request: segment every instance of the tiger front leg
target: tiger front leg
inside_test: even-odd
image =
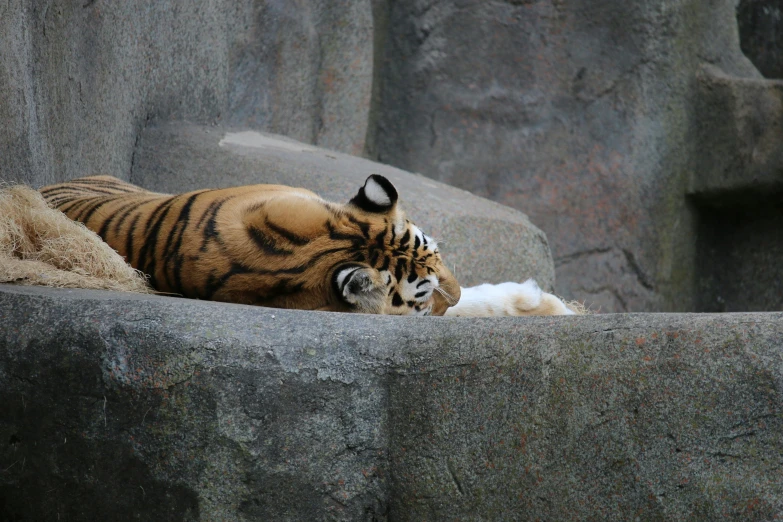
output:
[[[445,316],[471,317],[504,316],[545,315],[572,315],[576,313],[568,308],[560,299],[553,295],[542,291],[534,280],[529,279],[523,283],[508,282],[499,284],[483,284],[478,286],[461,289],[461,297],[458,303],[447,310]]]

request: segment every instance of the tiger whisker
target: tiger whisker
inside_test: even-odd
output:
[[[449,306],[453,306],[457,304],[458,300],[457,300],[440,287],[434,289],[441,294],[447,301],[449,305]]]

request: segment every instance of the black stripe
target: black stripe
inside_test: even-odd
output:
[[[378,247],[379,248],[383,248],[385,245],[385,238],[388,232],[388,229],[384,229],[376,235],[375,240],[375,242]]]
[[[135,268],[141,270],[139,266],[138,262],[136,262],[133,254],[133,243],[134,237],[136,230],[136,226],[142,214],[136,214],[133,219],[126,234],[126,246],[125,250],[126,254],[126,260]]]
[[[106,204],[111,202],[116,201],[116,198],[102,198],[103,200],[88,210],[84,216],[80,217],[80,221],[86,224],[95,212],[100,208]],[[105,239],[104,235],[98,234],[100,235]]]
[[[346,248],[334,248],[330,249],[324,250],[316,254],[309,259],[308,262],[298,266],[290,269],[286,269],[275,271],[271,271],[268,273],[274,273],[286,271],[284,272],[289,273],[301,273],[315,265],[321,258],[333,253],[342,252],[346,252]]]
[[[234,275],[250,273],[250,269],[238,263],[232,263],[231,268],[220,277],[215,277],[214,274],[210,274],[207,280],[207,286],[205,289],[205,299],[211,299],[218,290]]]
[[[382,266],[381,266],[379,270],[382,271],[388,270],[391,260],[392,259],[388,256],[384,256],[384,262]]]
[[[304,283],[300,282],[290,287],[291,279],[280,279],[274,286],[270,288],[260,300],[261,301],[283,295],[290,295],[298,292],[302,290]]]
[[[205,214],[202,218],[208,215],[202,234],[202,243],[199,249],[203,252],[206,252],[207,248],[207,244],[210,240],[214,239],[220,242],[219,233],[216,224],[216,216],[224,204],[232,198],[224,198],[224,199],[211,203]],[[201,224],[201,218],[198,223]]]
[[[43,195],[49,206],[59,209],[61,205],[79,199],[82,195],[70,194],[64,194],[52,195]]]
[[[366,222],[359,220],[349,213],[347,216],[350,221],[359,227],[365,239],[369,239],[370,235],[369,234],[370,224]]]
[[[149,200],[139,201],[129,202],[128,204],[119,216],[119,218],[116,223],[114,227],[114,231],[115,235],[119,233],[122,226],[131,213],[136,210],[143,205],[150,202]]]
[[[201,192],[190,195],[182,208],[176,221],[169,233],[163,255],[163,270],[167,283],[171,289],[181,294],[183,293],[181,282],[181,276],[182,262],[184,257],[180,252],[184,232],[189,223],[190,212],[193,204]],[[174,279],[173,283],[169,277],[170,272]],[[174,259],[173,268],[171,264]]]
[[[403,300],[399,294],[400,293],[395,293],[392,300],[392,305],[396,307],[402,306],[403,304]]]
[[[55,186],[44,189],[41,189],[39,192],[46,198],[63,194],[68,194],[78,196],[83,194],[85,192],[83,190],[79,190],[71,187]]]
[[[58,209],[67,214],[72,220],[77,221],[79,220],[72,213],[80,212],[83,205],[87,205],[92,202],[92,198],[84,199],[79,198],[73,201],[67,204],[62,207]]]
[[[273,231],[295,245],[300,246],[307,245],[310,241],[309,239],[298,235],[293,232],[278,225],[272,222],[266,216],[265,221],[265,225],[269,227]]]
[[[118,212],[114,211],[107,219],[105,219],[97,234],[106,241],[106,234],[110,225],[113,220],[119,216]]]
[[[130,184],[128,184],[119,180],[101,180],[80,178],[63,183],[63,185],[76,185],[82,190],[89,188],[91,189],[97,187],[114,190],[117,192],[127,193],[132,192],[146,191],[145,190]]]
[[[410,231],[408,228],[405,233],[402,237],[399,244],[399,248],[403,248],[406,247],[410,238]]]
[[[167,200],[163,200],[159,202],[159,206],[157,206],[147,220],[144,229],[144,236],[148,235],[153,226],[157,223],[160,224],[155,220],[158,220],[160,213],[168,210],[173,203],[176,198],[173,197]]]
[[[417,278],[418,277],[415,271],[415,263],[413,259],[411,259],[410,264],[410,272],[408,276],[407,280],[409,283],[413,283]]]
[[[429,292],[427,291],[422,291],[417,293],[416,293],[414,297],[417,299],[424,296]]]
[[[107,201],[102,197],[92,197],[87,205],[80,209],[78,213],[76,213],[74,217],[79,221],[86,224],[87,219],[84,219],[90,217],[94,211],[96,207],[103,205]]]
[[[364,243],[364,237],[352,234],[346,234],[336,231],[333,224],[329,220],[326,223],[329,234],[330,239],[335,240],[345,240],[350,241],[355,244],[360,244]]]
[[[425,279],[425,280],[420,281],[416,286],[416,288],[420,288],[423,285],[428,283],[429,281]]]
[[[395,278],[399,283],[402,279],[404,267],[403,266],[403,261],[402,259],[398,259],[396,263],[395,272]]]
[[[264,253],[275,256],[284,256],[293,254],[292,250],[285,249],[277,247],[276,242],[262,231],[253,225],[250,225],[247,230],[249,235],[259,249]]]
[[[414,247],[414,251],[420,247],[421,243],[420,239],[418,235],[415,236],[415,237]]]
[[[206,210],[202,214],[197,223],[195,227],[197,228],[201,227],[201,226],[210,214],[211,213],[217,211],[215,210],[221,206],[225,199],[221,200],[215,200],[210,203]]]
[[[259,275],[279,276],[285,274],[291,275],[304,273],[316,263],[321,258],[327,255],[337,252],[343,252],[346,250],[342,248],[336,248],[323,251],[314,256],[306,263],[289,268],[273,269],[275,270],[252,268],[243,266],[235,263],[238,266],[242,266],[243,272],[231,271],[231,275],[235,275],[238,273],[249,273]]]
[[[262,201],[254,203],[245,210],[245,215],[255,213],[261,209],[266,205],[266,201]]]
[[[100,194],[101,195],[113,195],[124,194],[128,192],[120,192],[112,190],[105,190],[101,188],[91,186],[80,190],[86,196],[92,196]],[[78,190],[77,188],[73,190]]]
[[[207,285],[204,290],[204,295],[206,299],[211,299],[215,292],[224,286],[232,276],[240,274],[247,274],[266,275],[273,276],[276,280],[280,274],[299,274],[305,271],[308,266],[276,270],[252,269],[238,263],[232,263],[231,269],[221,276],[217,278],[214,274],[210,274],[207,279]],[[303,286],[302,282],[292,287],[298,292]]]
[[[156,264],[156,248],[161,226],[177,198],[173,197],[167,201],[163,202],[155,210],[146,223],[143,235],[145,240],[139,251],[138,262],[139,267],[143,267],[141,270],[149,275],[152,286],[159,289],[157,285],[157,279],[155,274]]]

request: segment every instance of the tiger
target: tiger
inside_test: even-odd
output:
[[[176,195],[153,192],[108,175],[89,176],[40,188],[47,203],[96,233],[134,267],[145,274],[156,291],[190,298],[278,308],[375,314],[424,316],[569,315],[575,313],[554,295],[543,292],[533,280],[462,288],[441,258],[437,242],[409,220],[398,205],[398,191],[386,177],[374,173],[367,178],[354,197],[344,204],[326,201],[308,189],[280,185],[262,184],[213,189],[202,189]]]

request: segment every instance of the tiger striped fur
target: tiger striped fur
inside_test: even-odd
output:
[[[179,195],[157,194],[109,176],[85,177],[39,189],[49,204],[96,232],[134,267],[148,275],[155,290],[193,298],[285,308],[407,315],[442,315],[460,299],[460,286],[441,260],[437,244],[410,221],[397,206],[398,193],[390,181],[379,175],[371,175],[348,204],[329,203],[308,190],[277,185],[255,185],[231,188],[199,190]]]

